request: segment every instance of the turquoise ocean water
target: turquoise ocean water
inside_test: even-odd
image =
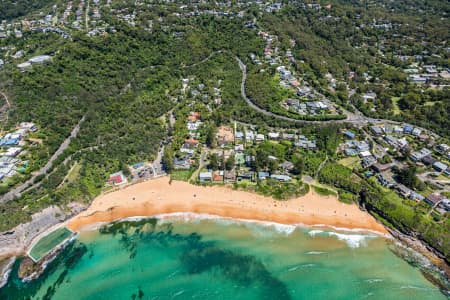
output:
[[[172,217],[164,220],[150,219],[138,221],[116,223],[108,228],[95,231],[82,232],[75,243],[71,244],[50,264],[45,272],[39,279],[29,283],[22,283],[17,277],[17,263],[11,274],[9,282],[0,292],[0,300],[34,299],[93,299],[97,300],[130,299],[311,299],[446,299],[439,289],[426,280],[418,269],[411,266],[392,252],[392,243],[373,234],[331,231],[261,223],[238,222],[222,219],[215,220]]]

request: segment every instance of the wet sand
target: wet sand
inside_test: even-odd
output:
[[[96,198],[88,209],[67,222],[67,227],[74,231],[78,231],[89,228],[96,224],[132,217],[141,217],[172,213],[189,213],[208,214],[231,218],[250,220],[274,222],[284,224],[301,224],[310,226],[317,225],[350,229],[358,229],[377,232],[381,234],[387,234],[386,229],[367,213],[363,212],[357,206],[341,203],[335,196],[320,196],[311,189],[307,195],[286,201],[279,201],[253,193],[242,191],[237,191],[230,188],[221,186],[205,187],[192,185],[186,182],[174,181],[170,184],[168,176],[136,184],[110,193],[104,194]]]

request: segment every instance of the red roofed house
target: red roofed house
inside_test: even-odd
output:
[[[108,181],[109,182],[115,185],[120,185],[128,183],[126,178],[122,172],[116,172],[118,173],[114,173],[109,176]]]
[[[222,182],[223,180],[223,171],[217,171],[213,173],[213,181],[216,182]]]
[[[300,86],[300,82],[299,82],[295,80],[289,83],[294,87],[299,87]]]
[[[198,122],[196,121],[200,120],[200,114],[197,112],[191,112],[189,116],[188,117],[188,121],[193,122]]]
[[[184,143],[183,148],[192,149],[198,146],[199,142],[198,140],[192,137],[191,137],[187,139],[186,139]]]

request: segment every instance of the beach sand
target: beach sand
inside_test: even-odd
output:
[[[108,222],[131,217],[153,216],[161,214],[188,212],[192,213],[207,214],[230,218],[261,221],[266,221],[287,224],[319,225],[350,229],[358,229],[377,232],[381,234],[387,234],[386,229],[367,213],[363,212],[355,205],[340,203],[335,196],[320,196],[312,190],[305,196],[285,201],[279,201],[253,193],[242,191],[237,191],[230,188],[221,186],[205,187],[192,185],[186,182],[174,181],[169,184],[169,177],[162,177],[157,179],[140,183],[97,197],[87,210],[74,217],[67,222],[67,227],[74,231],[78,231],[89,228],[98,223]]]

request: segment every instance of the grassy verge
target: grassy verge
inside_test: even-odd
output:
[[[337,194],[333,191],[326,188],[317,186],[313,186],[315,192],[320,195],[325,196],[337,196]]]
[[[185,181],[189,181],[190,178],[192,174],[192,171],[190,170],[176,170],[171,173],[171,178],[172,180]]]
[[[255,184],[236,183],[235,188],[248,191],[255,192],[262,195],[272,197],[278,200],[286,200],[297,197],[301,197],[309,192],[309,185],[304,183],[300,181],[287,182],[281,182],[274,180],[268,179],[270,180],[264,180],[255,185]]]

